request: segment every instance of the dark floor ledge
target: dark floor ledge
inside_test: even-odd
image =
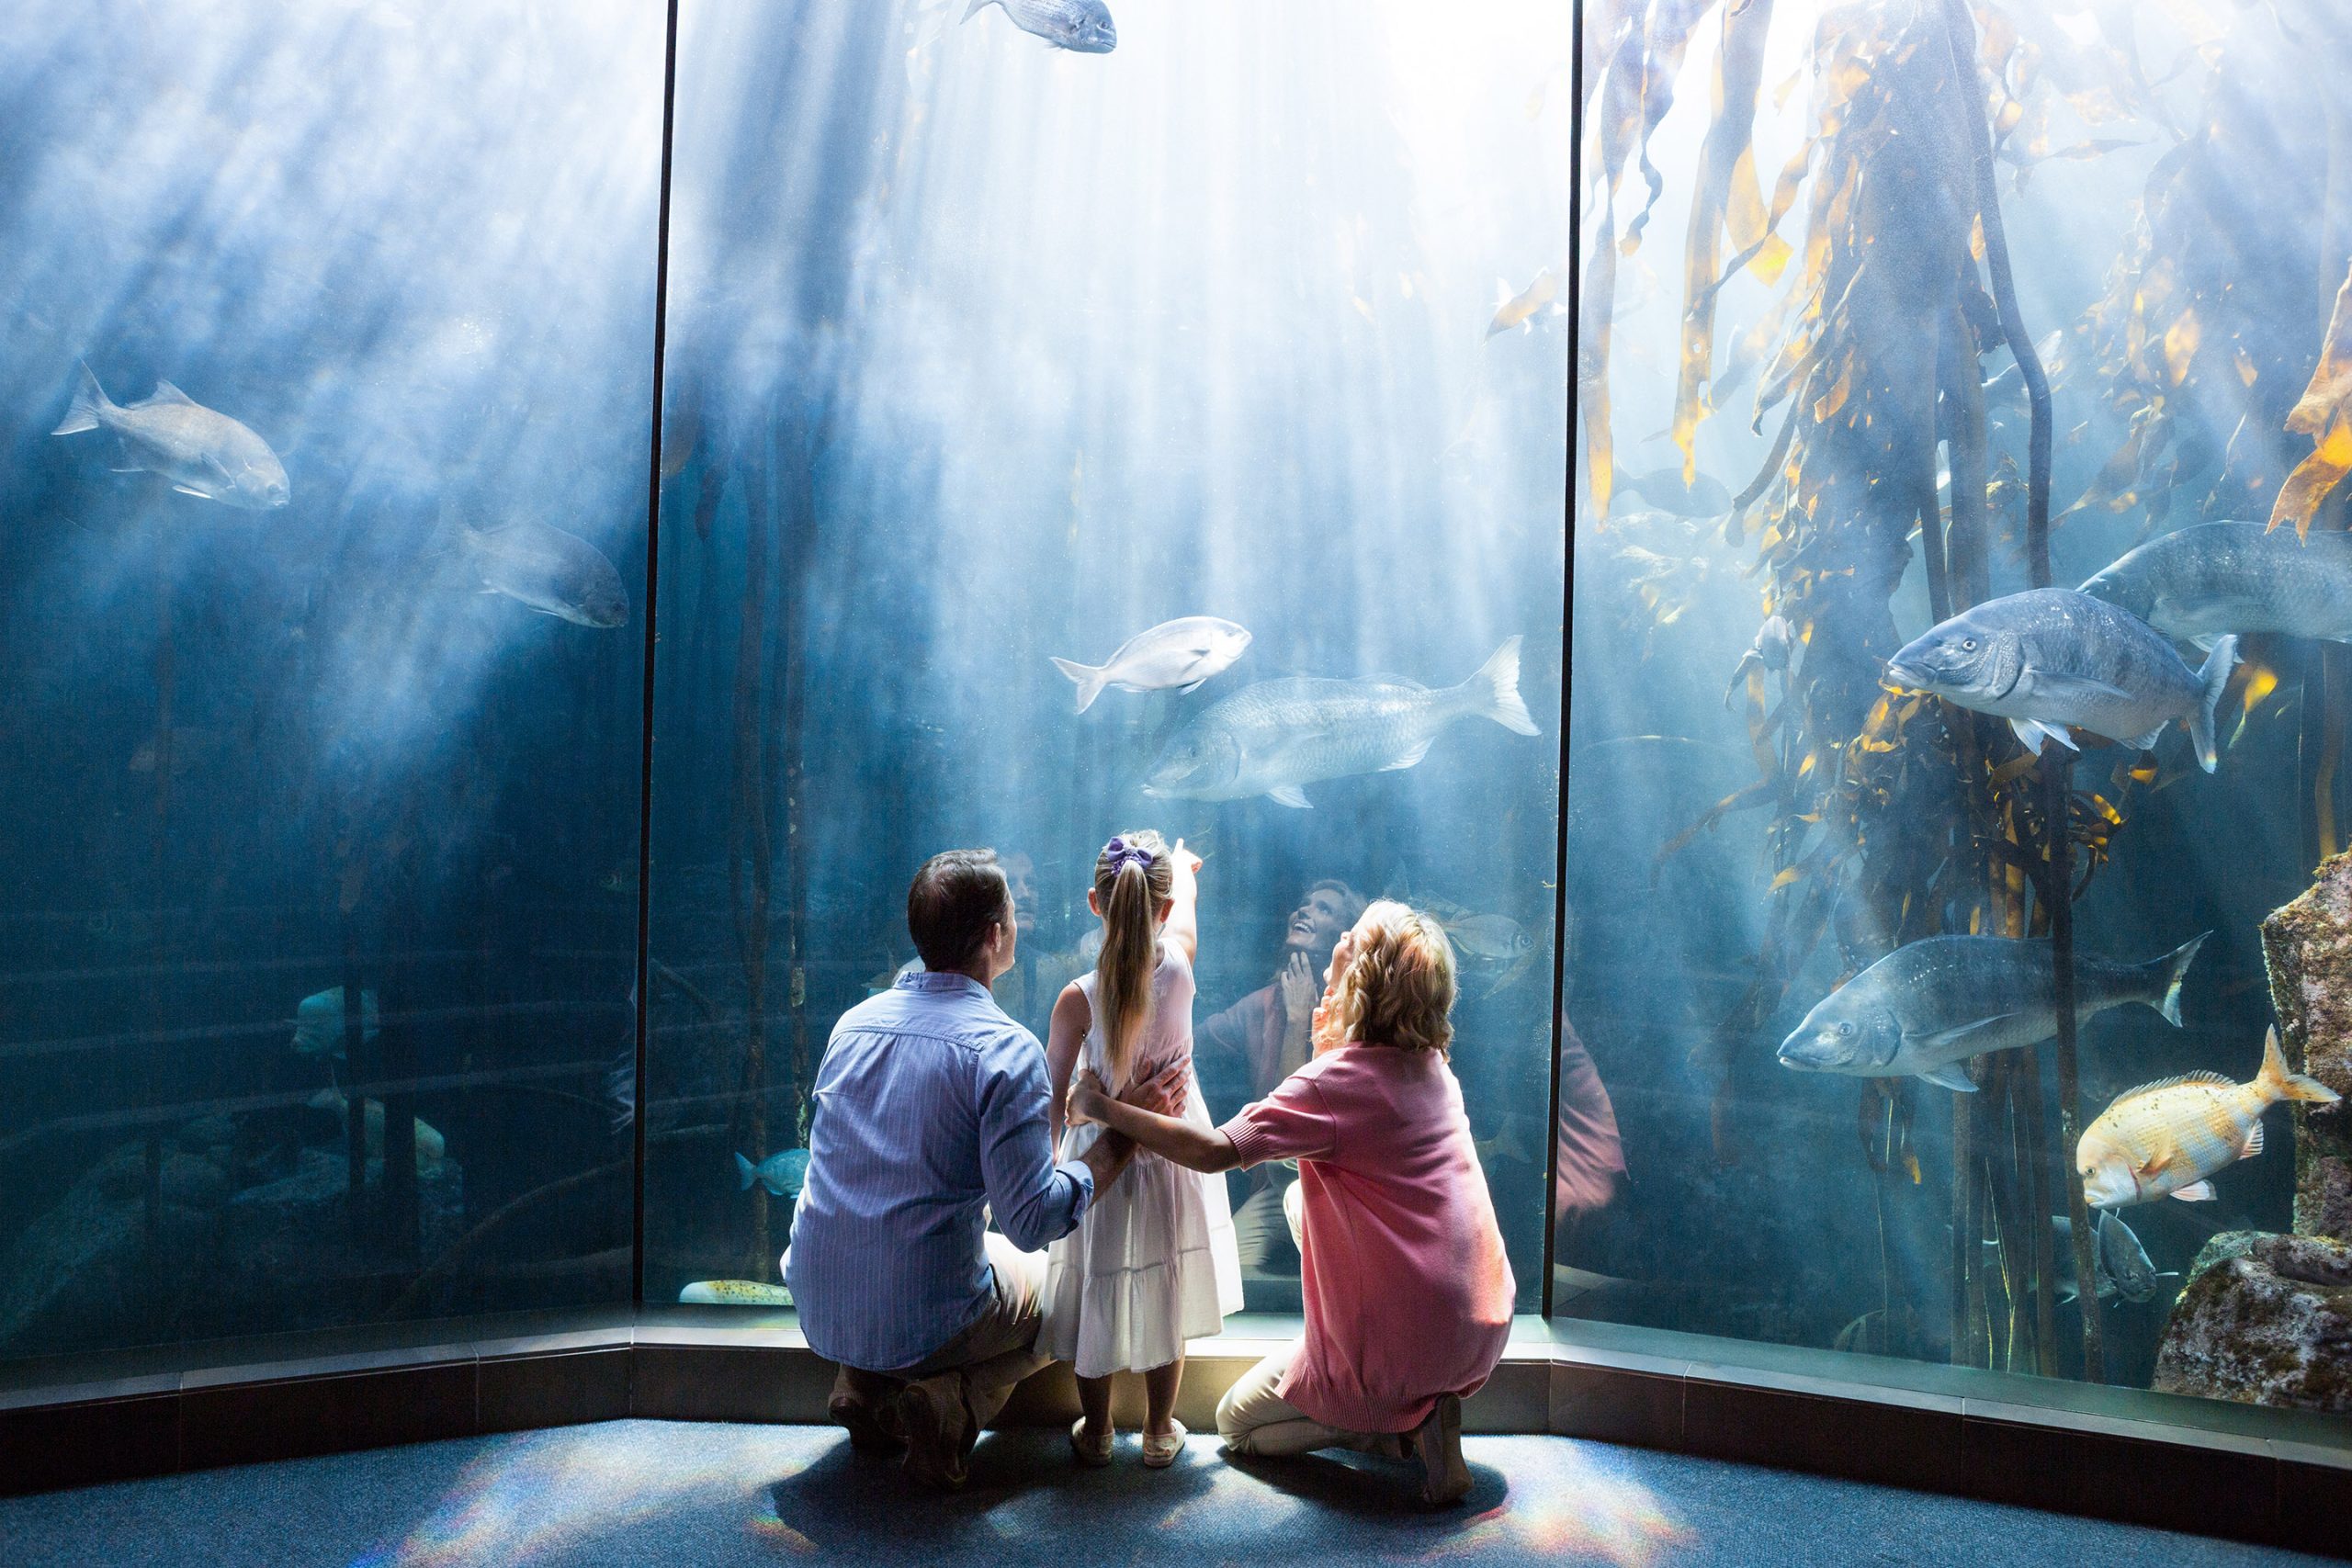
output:
[[[1617,1327],[1525,1318],[1517,1325],[1503,1366],[1464,1412],[1469,1430],[1588,1437],[2346,1556],[2352,1543],[2352,1423],[2143,1393]],[[821,1421],[832,1369],[808,1348],[790,1314],[665,1307],[639,1314],[536,1315],[186,1347],[148,1354],[20,1364],[0,1371],[0,1495],[425,1440],[631,1416],[684,1420]],[[1256,1359],[1295,1332],[1292,1320],[1241,1317],[1192,1351],[1178,1416],[1193,1430],[1213,1431],[1216,1400]],[[1005,1413],[1005,1424],[1066,1424],[1077,1411],[1069,1369],[1057,1366],[1025,1383]],[[1139,1388],[1121,1387],[1122,1423],[1139,1420]]]

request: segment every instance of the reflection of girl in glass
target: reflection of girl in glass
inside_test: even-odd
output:
[[[1219,1333],[1224,1314],[1242,1307],[1238,1260],[1224,1183],[1140,1152],[1121,1180],[1097,1197],[1075,1231],[1051,1246],[1040,1350],[1074,1363],[1083,1416],[1071,1430],[1072,1447],[1082,1464],[1106,1465],[1112,1450],[1111,1376],[1125,1370],[1144,1372],[1147,1401],[1142,1458],[1147,1467],[1165,1467],[1181,1452],[1184,1430],[1171,1413],[1182,1374],[1185,1340]],[[1114,836],[1098,855],[1088,907],[1102,920],[1103,942],[1094,971],[1065,987],[1053,1009],[1047,1051],[1055,1131],[1065,1160],[1080,1156],[1100,1128],[1063,1126],[1063,1106],[1072,1079],[1081,1066],[1102,1085],[1140,1083],[1181,1066],[1187,1074],[1184,1121],[1205,1134],[1210,1125],[1196,1077],[1191,1071],[1198,858],[1149,830]]]

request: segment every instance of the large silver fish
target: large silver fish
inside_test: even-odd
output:
[[[2096,1211],[2094,1265],[2096,1296],[2102,1301],[2120,1296],[2123,1301],[2136,1303],[2154,1299],[2162,1280],[2180,1278],[2177,1273],[2158,1273],[2136,1234],[2111,1210]],[[2080,1297],[2072,1247],[2072,1226],[2069,1217],[2058,1214],[2050,1220],[2053,1235],[2053,1281],[2061,1302],[2075,1302]],[[1997,1244],[1988,1240],[1984,1244],[1988,1266],[1997,1262]]]
[[[1106,54],[1116,49],[1116,28],[1103,0],[972,0],[962,19],[967,22],[990,4],[1001,5],[1016,26],[1058,48],[1077,52]]]
[[[2067,727],[2077,726],[2143,750],[2154,747],[2166,723],[2178,718],[2188,729],[2200,767],[2210,773],[2217,767],[2214,713],[2235,660],[2235,637],[2221,637],[2200,670],[2191,670],[2155,629],[2128,611],[2075,590],[2038,589],[1990,600],[1942,623],[1901,649],[1887,665],[1887,678],[1900,686],[1928,692],[1970,709],[2007,718],[2021,741],[2038,755],[2044,737],[2074,749]]]
[[[1188,693],[1231,666],[1250,646],[1251,634],[1237,623],[1211,616],[1188,616],[1159,624],[1126,640],[1102,666],[1092,667],[1054,657],[1054,665],[1078,685],[1076,712],[1086,712],[1106,686],[1137,693],[1173,689]]]
[[[1875,963],[1814,1007],[1779,1048],[1779,1061],[1791,1068],[1868,1077],[1916,1076],[1963,1093],[1976,1089],[1959,1064],[1982,1053],[2033,1044],[2055,1033],[2057,1009],[2048,942],[1979,936],[1942,936],[1909,942]],[[2180,986],[2206,932],[2165,956],[2130,964],[2090,954],[2075,954],[2075,1011],[2078,1023],[2105,1010],[2129,1002],[2144,1003],[2178,1027]]]
[[[1144,792],[1158,797],[1230,801],[1262,795],[1291,807],[1309,807],[1301,785],[1319,780],[1411,767],[1423,759],[1437,736],[1460,719],[1480,716],[1524,736],[1540,732],[1518,692],[1521,637],[1509,638],[1474,676],[1458,686],[1433,690],[1399,677],[1374,677],[1357,681],[1293,678],[1257,682],[1216,702],[1170,740],[1148,775]]]
[[[65,417],[51,434],[60,436],[102,428],[115,435],[120,444],[124,469],[150,471],[167,479],[178,491],[247,510],[269,510],[287,505],[291,491],[282,464],[265,440],[240,422],[195,402],[169,381],[159,380],[148,400],[125,406],[112,402],[85,365]]]
[[[2086,581],[2080,591],[2132,612],[2165,634],[2210,649],[2222,634],[2270,633],[2352,643],[2352,534],[2324,529],[2300,540],[2291,529],[2248,522],[2211,522],[2184,527],[2142,544]]]
[[[503,594],[537,611],[588,627],[620,627],[629,619],[630,599],[611,560],[588,542],[556,527],[522,518],[489,530],[461,525],[455,529],[456,543],[487,592]]]

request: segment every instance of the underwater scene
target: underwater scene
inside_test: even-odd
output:
[[[632,1139],[605,1080],[635,1039],[646,550],[661,181],[663,17],[622,0],[93,0],[13,6],[0,68],[0,784],[11,818],[0,849],[0,1359],[460,1313],[630,1300]]]
[[[903,907],[913,870],[943,847],[993,845],[1009,867],[1020,921],[1018,958],[997,999],[1042,1037],[1055,996],[1093,964],[1101,928],[1084,906],[1096,853],[1114,832],[1153,828],[1203,855],[1194,1056],[1213,1117],[1229,1117],[1306,1059],[1306,1027],[1331,943],[1369,897],[1392,894],[1438,909],[1452,926],[1464,982],[1453,1055],[1527,1312],[1541,1305],[1553,1004],[1567,457],[1571,32],[1566,6],[1532,0],[1442,8],[1396,0],[1035,0],[687,1],[679,11],[662,463],[645,1122],[645,1300],[773,1300],[806,1157],[809,1084],[834,1020],[914,959]],[[1296,1313],[1301,1289],[1276,1168],[1231,1179],[1250,1308]]]
[[[2352,128],[2335,95],[2352,37],[2324,11],[2234,4],[1597,0],[1583,8],[1576,467],[1556,1314],[2316,1409],[2352,1408],[2341,1374],[2347,1260],[2346,990],[2345,719],[2352,694],[2352,554],[2343,479],[2352,468]]]

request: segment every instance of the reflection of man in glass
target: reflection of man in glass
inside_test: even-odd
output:
[[[1353,926],[1366,907],[1364,897],[1345,882],[1328,879],[1314,883],[1286,921],[1283,944],[1272,980],[1194,1030],[1194,1052],[1204,1077],[1214,1074],[1230,1086],[1247,1081],[1242,1100],[1261,1099],[1310,1057],[1311,1016],[1323,990],[1323,976],[1338,939]],[[1234,1211],[1234,1225],[1243,1268],[1263,1271],[1275,1259],[1295,1271],[1296,1256],[1282,1213],[1283,1190],[1295,1176],[1294,1168],[1269,1163],[1248,1173],[1253,1190]]]
[[[1010,1016],[1044,1036],[1055,1000],[1066,985],[1092,967],[1092,955],[1077,951],[1053,951],[1038,934],[1040,900],[1037,867],[1033,856],[1024,852],[1012,851],[999,858],[1015,905],[1019,949],[1015,965],[998,978],[990,989],[1000,1007]]]

